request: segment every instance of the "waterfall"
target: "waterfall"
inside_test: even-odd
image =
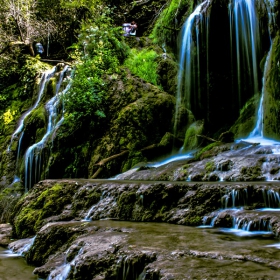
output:
[[[66,261],[67,255],[69,252],[71,248],[71,246],[65,253],[65,263],[61,266],[58,267],[51,271],[51,272],[47,278],[47,280],[66,280],[70,272],[72,267],[75,267],[77,261],[81,254],[83,254],[84,249],[83,248],[83,247],[79,249],[78,253],[70,263],[69,263]]]
[[[226,123],[223,119],[223,114],[227,114],[233,123],[238,116],[240,111],[248,100],[261,92],[261,76],[259,65],[265,52],[263,45],[268,44],[271,39],[270,29],[261,33],[261,28],[273,26],[275,21],[273,9],[273,0],[268,0],[262,5],[253,0],[231,0],[227,7],[222,5],[215,10],[209,1],[205,1],[198,5],[182,27],[180,39],[179,65],[174,127],[174,135],[178,137],[184,137],[182,130],[189,125],[188,121],[183,124],[182,113],[185,108],[189,110],[197,121],[204,120],[204,129],[214,132]],[[258,124],[250,136],[262,135],[263,131],[262,124],[263,112],[262,105],[260,105],[258,116]],[[267,13],[268,23],[263,23],[263,17],[259,20],[259,13]],[[267,69],[266,65],[262,85],[264,89]],[[218,14],[222,15],[220,21],[215,18]],[[221,41],[217,44],[213,44],[217,39]],[[260,103],[263,104],[263,93]],[[232,86],[228,85],[231,80]]]
[[[57,69],[58,68],[54,67],[52,69],[45,71],[42,75],[39,85],[39,87],[36,101],[35,102],[32,107],[29,108],[23,115],[20,119],[17,127],[13,134],[12,134],[10,143],[7,149],[8,152],[10,152],[11,146],[16,138],[18,138],[17,152],[16,163],[15,171],[14,182],[19,181],[18,173],[20,153],[21,149],[21,144],[24,134],[24,122],[27,117],[35,110],[40,102],[45,89],[47,83],[54,75]]]
[[[41,168],[42,164],[41,159],[41,155],[42,151],[46,144],[49,139],[50,135],[56,130],[63,120],[63,113],[61,119],[57,122],[58,108],[60,101],[59,96],[69,89],[70,83],[62,93],[59,92],[65,73],[69,68],[69,66],[65,66],[63,70],[60,74],[59,80],[58,81],[56,87],[55,95],[49,100],[45,106],[46,110],[48,114],[48,119],[47,130],[45,134],[40,141],[30,146],[27,150],[25,156],[25,190],[26,192],[31,188],[33,184],[39,181],[41,177]]]
[[[265,139],[264,134],[264,129],[263,125],[264,119],[264,99],[265,93],[266,83],[268,72],[269,67],[268,67],[271,55],[272,49],[272,44],[273,42],[271,38],[271,33],[269,29],[268,31],[270,38],[270,49],[266,57],[262,80],[262,85],[261,96],[257,114],[257,119],[256,124],[253,130],[249,135],[246,140],[247,141],[252,141],[259,142],[262,144],[273,144],[276,142],[274,141],[270,141],[269,139]],[[275,24],[275,17],[273,8],[274,0],[270,0],[266,2],[266,7],[270,26],[274,26]],[[258,48],[259,37],[253,37],[252,36],[251,41],[254,42],[253,39],[256,41],[256,45]],[[255,59],[253,51],[252,53],[253,65],[255,65]],[[257,33],[255,29],[255,25],[254,27],[253,25],[255,32],[251,34],[256,34],[255,36],[257,36]],[[257,19],[257,17],[255,14],[251,14],[253,19],[253,16]],[[254,8],[249,9],[253,11],[256,9]],[[256,47],[252,46],[254,50],[254,48]],[[254,72],[256,71],[254,68]],[[254,21],[256,21],[257,24],[257,20]],[[257,93],[257,91],[254,92]]]
[[[24,122],[25,120],[30,114],[38,105],[44,92],[45,88],[46,85],[50,78],[54,75],[56,71],[56,67],[54,67],[50,70],[48,70],[42,74],[36,101],[32,107],[25,113],[23,115],[20,119],[19,122],[18,126],[13,134],[12,133],[11,141],[8,147],[8,151],[10,151],[10,148],[16,136],[17,138],[18,134],[23,133],[24,126]],[[19,137],[22,138],[22,135]],[[20,149],[20,148],[21,147],[17,148]]]
[[[24,256],[30,249],[33,245],[35,241],[36,237],[36,234],[33,238],[21,239],[17,241],[10,243],[8,247],[11,252],[18,255],[19,256]]]
[[[260,47],[259,25],[258,18],[256,12],[255,1],[251,0],[233,0],[229,5],[230,32],[231,44],[232,61],[233,61],[233,57],[236,58],[236,70],[238,91],[239,105],[240,109],[242,107],[241,96],[242,91],[241,87],[244,83],[244,75],[243,71],[246,69],[249,72],[246,78],[252,79],[245,82],[253,85],[253,94],[258,93],[258,55]]]
[[[179,55],[179,64],[178,81],[176,101],[174,133],[176,136],[178,125],[178,121],[180,118],[180,106],[186,102],[188,108],[190,109],[191,105],[190,104],[191,92],[193,88],[199,88],[200,81],[199,58],[199,39],[200,35],[199,26],[197,23],[199,23],[203,20],[203,16],[201,12],[202,7],[209,1],[207,0],[197,6],[193,13],[189,16],[187,20],[183,26],[181,33],[181,40],[182,42]],[[192,52],[195,47],[198,51],[196,58],[193,57]],[[195,39],[194,41],[193,34],[193,30],[195,33]],[[193,71],[195,67],[197,70]]]
[[[248,138],[249,140],[253,138],[254,139],[263,138],[263,116],[264,112],[263,103],[265,92],[265,85],[267,77],[268,63],[270,61],[270,57],[272,48],[272,44],[271,43],[271,47],[267,56],[264,68],[264,73],[262,81],[263,83],[261,97],[258,111],[257,118],[256,126],[250,134]]]
[[[280,198],[279,189],[266,186],[260,189],[256,188],[254,194],[251,188],[241,188],[237,186],[237,187],[227,191],[221,198],[222,205],[222,209],[211,213],[203,217],[201,228],[208,228],[219,227],[222,232],[235,234],[240,236],[263,235],[271,235],[273,226],[273,217],[275,213],[280,211]],[[259,200],[262,196],[263,201],[261,204],[266,208],[262,208],[250,210],[245,210],[246,206],[250,209],[255,202],[254,198]],[[230,218],[232,222],[230,225]]]

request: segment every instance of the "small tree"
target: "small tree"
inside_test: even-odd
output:
[[[1,47],[0,54],[4,53],[7,50],[14,45],[22,45],[27,46],[31,55],[33,56],[35,55],[32,44],[33,44],[34,40],[42,40],[47,37],[49,33],[52,33],[56,31],[55,25],[53,21],[40,20],[35,16],[38,11],[38,5],[37,0],[0,0],[0,18],[1,22],[0,29],[0,45]]]

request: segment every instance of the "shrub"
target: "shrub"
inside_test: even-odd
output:
[[[121,27],[112,27],[110,18],[107,15],[105,10],[102,15],[93,22],[89,21],[83,24],[78,43],[70,47],[73,49],[72,56],[74,56],[77,62],[75,68],[72,84],[68,94],[65,97],[65,106],[66,112],[65,119],[66,123],[70,124],[74,121],[81,124],[81,120],[88,119],[92,123],[98,123],[101,119],[106,117],[104,109],[104,105],[106,98],[106,85],[102,77],[109,74],[118,73],[120,65],[127,55],[128,46],[124,42]]]

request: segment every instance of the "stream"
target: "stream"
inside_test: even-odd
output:
[[[118,244],[119,251],[131,255],[142,253],[153,254],[157,257],[148,264],[148,270],[159,271],[161,276],[152,279],[227,279],[257,279],[274,280],[279,279],[280,267],[280,251],[278,241],[272,234],[265,234],[261,232],[250,235],[241,235],[232,231],[226,231],[221,228],[214,228],[192,227],[163,223],[130,222],[111,220],[101,220],[81,223],[86,227],[98,229],[81,237],[71,245],[79,243],[83,245],[73,260],[54,270],[47,279],[67,279],[70,271],[81,271],[81,261],[101,255],[109,249],[112,244]],[[135,269],[128,263],[121,268],[116,279],[123,280],[138,280],[151,279],[145,277],[145,271],[133,278],[124,276]],[[60,222],[59,226],[76,228],[81,222]],[[69,249],[64,254],[68,254]]]
[[[33,273],[34,267],[27,264],[24,258],[23,257],[16,254],[14,254],[8,250],[2,247],[0,247],[0,280],[27,280],[38,279],[37,275],[33,275]]]
[[[279,274],[280,270],[275,267],[280,267],[280,251],[277,247],[277,241],[271,236],[261,234],[252,236],[241,236],[225,232],[221,229],[217,228],[200,228],[160,223],[137,223],[110,221],[96,221],[95,224],[110,227],[126,227],[130,232],[127,242],[131,248],[139,248],[143,251],[147,250],[152,251],[159,252],[160,257],[153,263],[158,269],[167,271],[170,274],[174,275],[176,279],[210,279],[221,279],[221,275],[225,276],[225,279],[240,279],[247,275],[252,279],[279,279]]]

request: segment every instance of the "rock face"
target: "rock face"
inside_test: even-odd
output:
[[[270,137],[275,139],[279,139],[279,117],[278,113],[279,103],[279,88],[280,68],[279,63],[280,55],[279,51],[280,37],[279,31],[273,41],[271,49],[271,57],[268,63],[269,75],[266,76],[267,80],[265,84],[265,88],[264,107],[265,108],[264,113],[264,134]]]
[[[12,226],[8,224],[0,224],[0,246],[6,246],[11,242],[12,234]]]
[[[21,239],[10,244],[10,248],[27,248],[30,241],[29,249],[25,254],[28,262],[36,266],[35,273],[42,278],[60,276],[70,279],[140,279],[169,279],[185,279],[186,275],[200,279],[197,273],[201,258],[209,264],[201,271],[202,275],[211,275],[212,279],[246,279],[254,271],[250,268],[253,263],[261,269],[263,277],[276,280],[280,264],[273,258],[276,248],[266,249],[266,245],[273,245],[272,240],[280,235],[280,215],[275,209],[280,207],[280,187],[278,179],[278,154],[271,152],[276,146],[262,146],[241,142],[221,145],[213,145],[192,157],[152,167],[144,165],[124,173],[111,180],[97,179],[77,179],[45,180],[40,182],[26,195],[19,200],[12,215],[13,236]],[[238,231],[247,236],[253,235],[259,239],[246,239],[256,243],[245,250],[239,237],[225,235]],[[210,268],[219,264],[223,266],[226,262],[228,269],[214,271]],[[240,262],[246,264],[246,269],[235,269]],[[274,273],[265,269],[266,265],[274,267]],[[264,181],[268,173],[274,180]],[[201,247],[202,239],[206,237],[205,246]],[[229,179],[220,182],[221,175]],[[216,237],[221,237],[224,241],[217,241]],[[194,263],[195,269],[190,267],[189,263]],[[236,239],[233,248],[231,242]],[[179,273],[178,266],[183,268]]]
[[[268,249],[263,246],[272,243],[273,236],[278,236],[280,231],[280,216],[272,210],[261,214],[253,209],[261,207],[279,207],[279,191],[280,187],[278,182],[254,183],[212,183],[123,181],[81,180],[48,180],[38,183],[30,193],[20,201],[15,210],[13,224],[14,230],[19,237],[36,236],[31,239],[30,249],[24,254],[30,264],[37,266],[34,272],[42,278],[60,276],[70,279],[140,279],[165,279],[185,279],[186,274],[193,278],[211,274],[212,279],[245,279],[254,272],[249,268],[253,264],[263,270],[260,274],[269,279],[276,279],[280,265],[274,258],[276,249]],[[210,232],[195,227],[179,226],[158,222],[165,222],[182,225],[199,225],[217,227],[217,233],[220,227],[231,229],[234,219],[239,221],[240,229],[251,224],[251,230],[271,230],[258,235],[264,237],[263,241],[253,239],[256,243],[245,250],[239,237],[223,237],[221,243],[221,234],[213,234],[213,228]],[[68,196],[67,200],[59,202],[59,209],[49,204],[48,197],[53,197],[55,192],[59,192],[59,197]],[[22,243],[26,249],[28,239],[12,242],[9,248],[19,248]],[[240,262],[246,264],[246,269],[236,269]],[[245,206],[247,210],[233,210],[229,208]],[[266,264],[274,268],[273,272],[265,269]],[[39,209],[38,204],[44,202],[45,207]],[[47,207],[51,208],[49,213],[45,212]],[[64,188],[58,191],[59,184]],[[219,263],[223,269],[216,268]],[[203,263],[203,270],[198,269]],[[142,223],[132,223],[137,221]]]

